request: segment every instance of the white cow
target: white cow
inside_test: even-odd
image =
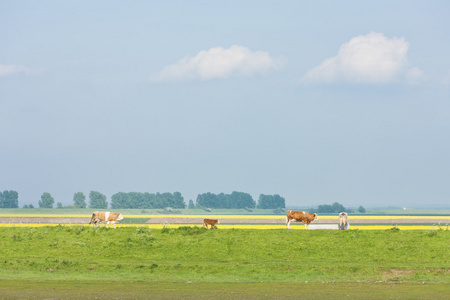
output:
[[[89,224],[93,224],[93,226],[97,226],[98,223],[103,222],[107,222],[106,228],[107,227],[108,227],[110,223],[112,223],[115,230],[115,222],[122,220],[123,220],[123,217],[121,213],[103,212],[99,212],[97,211],[92,214],[91,220]]]
[[[348,214],[345,212],[341,212],[339,215],[339,230],[345,230],[347,228],[348,224]]]

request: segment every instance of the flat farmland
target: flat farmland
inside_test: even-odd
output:
[[[281,229],[285,228],[285,215],[216,215],[212,214],[196,215],[186,215],[182,214],[176,215],[171,214],[131,215],[124,214],[124,219],[118,223],[117,227],[125,227],[142,226],[150,228],[177,228],[181,226],[202,226],[203,218],[210,218],[219,219],[221,223],[216,226],[221,229]],[[416,216],[412,215],[408,216],[370,215],[372,216],[358,215],[353,216],[349,215],[350,229],[371,230],[378,230],[387,229],[395,227],[404,230],[412,230],[442,228],[448,228],[450,221],[450,216]],[[90,215],[86,214],[0,214],[0,226],[40,226],[64,224],[88,224],[90,220]],[[318,220],[310,224],[312,229],[316,226],[321,225],[338,224],[338,216],[329,215],[319,216]],[[290,226],[294,229],[304,229],[303,223],[294,223]]]

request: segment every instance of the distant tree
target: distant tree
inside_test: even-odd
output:
[[[338,203],[339,202],[335,202],[332,204],[333,212],[337,213],[341,212],[345,212],[346,210],[346,209],[343,205]]]
[[[253,199],[251,195],[247,193],[233,191],[230,197],[231,198],[230,200],[233,204],[231,208],[254,208],[256,207],[256,203]]]
[[[179,192],[174,192],[173,194],[167,193],[169,207],[175,208],[179,208],[183,209],[186,208],[186,203],[185,205],[184,199],[181,193]]]
[[[25,204],[23,207],[25,209],[29,208],[29,206]]]
[[[332,206],[333,205],[319,205],[318,208],[318,213],[332,213],[334,212]]]
[[[347,209],[342,205],[337,202],[335,202],[331,205],[319,205],[318,208],[318,213],[334,213],[345,212]]]
[[[42,208],[53,208],[54,203],[54,199],[49,192],[44,192],[41,197],[41,199],[39,202],[39,207]]]
[[[246,193],[233,191],[232,194],[226,194],[222,193],[217,195],[210,193],[199,194],[197,197],[196,204],[197,207],[208,208],[229,208],[233,209],[252,208],[256,208],[256,203],[251,196],[251,195]]]
[[[217,199],[217,195],[216,195],[209,192],[207,193],[197,195],[196,204],[198,207],[210,207],[215,208],[219,205]]]
[[[87,204],[86,203],[86,197],[83,192],[77,192],[76,194],[75,192],[73,199],[75,209],[76,208],[86,208]]]
[[[188,209],[194,209],[195,207],[194,203],[192,199],[189,200]]]
[[[63,209],[63,206],[61,202],[57,202],[57,208],[61,209],[62,207]]]
[[[129,200],[129,194],[122,192],[120,192],[113,195],[112,194],[111,201],[111,208],[115,209],[126,208],[134,208],[131,204]]]
[[[96,191],[91,191],[89,195],[90,202],[89,207],[92,208],[102,209],[106,209],[108,208],[108,204],[106,200],[106,196]]]
[[[2,192],[0,192],[0,208],[18,208],[18,194],[17,192],[12,190],[8,191],[5,190],[2,194]]]
[[[270,209],[285,208],[285,199],[277,194],[273,195],[264,195],[262,194],[259,196],[257,208],[266,209]]]
[[[28,208],[34,208],[33,204],[30,204]]]
[[[359,206],[358,211],[358,212],[363,213],[367,212],[366,211],[366,210],[363,206]]]

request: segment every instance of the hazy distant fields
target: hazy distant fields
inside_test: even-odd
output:
[[[170,228],[177,228],[181,226],[202,226],[203,218],[214,218],[220,220],[219,229],[281,229],[285,228],[285,215],[279,215],[227,214],[199,214],[195,215],[177,214],[124,214],[124,220],[120,221],[117,227],[125,227],[144,226],[149,228],[160,229],[165,227]],[[394,227],[404,230],[434,229],[439,228],[446,229],[450,223],[450,216],[442,215],[429,215],[425,216],[409,215],[349,215],[349,221],[352,230],[356,229],[365,230],[382,230]],[[74,214],[25,213],[21,212],[19,213],[6,213],[0,214],[0,226],[40,226],[64,224],[88,224],[90,219],[90,214]],[[312,223],[312,229],[314,229],[314,225],[329,224],[338,224],[338,216],[334,215],[319,215],[318,220]],[[300,223],[291,225],[293,229],[302,229],[305,227]]]

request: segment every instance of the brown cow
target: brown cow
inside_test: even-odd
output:
[[[348,224],[348,214],[345,212],[341,212],[339,215],[339,230],[345,230]]]
[[[208,225],[210,225],[210,228],[213,229],[216,224],[220,223],[220,221],[216,219],[204,219],[204,221],[203,226],[207,228],[208,228]]]
[[[290,228],[290,223],[293,222],[303,222],[305,226],[306,231],[308,228],[309,223],[313,222],[313,221],[317,220],[317,214],[312,214],[307,212],[301,211],[296,211],[288,210],[286,216],[286,224],[289,230]]]
[[[106,228],[107,227],[108,227],[110,223],[112,223],[115,230],[115,222],[122,220],[123,220],[123,217],[121,213],[103,212],[99,212],[97,211],[92,214],[91,220],[89,224],[93,224],[93,226],[97,226],[98,223],[103,222],[107,222]]]

